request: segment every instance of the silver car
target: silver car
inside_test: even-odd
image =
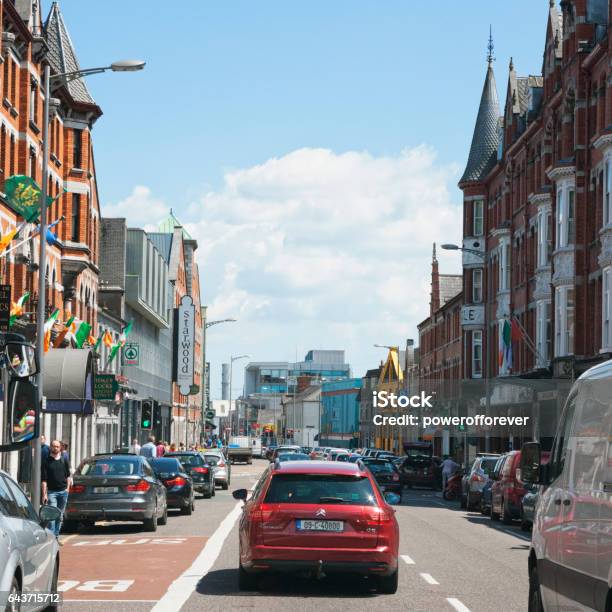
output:
[[[32,593],[49,594],[49,599],[28,605],[27,610],[43,609],[55,603],[50,597],[57,594],[59,563],[59,549],[57,540],[52,532],[46,528],[49,522],[60,519],[61,514],[57,508],[50,506],[42,506],[39,516],[18,484],[7,474],[0,470],[0,610],[20,610],[19,603],[12,600],[22,594],[27,595]]]
[[[207,463],[213,467],[214,471],[214,477],[215,485],[221,486],[222,490],[227,490],[229,487],[231,479],[231,464],[226,458],[222,450],[214,449],[207,449],[202,451]]]

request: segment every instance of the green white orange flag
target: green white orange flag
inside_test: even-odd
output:
[[[7,231],[0,239],[0,254],[1,256],[9,246],[15,236],[18,232],[18,228],[14,227]]]
[[[75,317],[72,315],[64,325],[64,329],[59,333],[55,340],[53,344],[54,348],[60,348],[64,340],[67,335],[71,330]]]
[[[127,339],[127,338],[132,329],[133,321],[130,321],[127,325],[123,330],[119,338],[118,343],[122,348],[126,343]]]
[[[102,338],[102,341],[106,347],[111,348],[113,344],[113,339],[111,334],[110,334],[109,330],[106,330],[101,338]]]
[[[21,296],[17,302],[13,302],[11,308],[10,313],[9,326],[12,326],[17,319],[23,315],[23,310],[25,302],[29,299],[30,293],[26,292],[25,294]]]
[[[44,325],[44,350],[45,354],[49,350],[51,341],[51,330],[59,314],[59,309],[56,308],[55,310],[47,320]]]
[[[74,332],[74,336],[75,342],[78,348],[82,348],[84,343],[86,342],[91,332],[92,326],[86,322],[77,320],[76,331]]]

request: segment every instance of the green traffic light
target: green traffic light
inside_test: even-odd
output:
[[[143,427],[146,428],[150,427],[150,421],[146,420],[143,423]]]

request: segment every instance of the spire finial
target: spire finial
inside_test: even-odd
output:
[[[495,60],[493,53],[494,48],[492,34],[492,29],[490,24],[490,31],[487,49],[488,49],[487,61],[489,66],[491,66],[493,61]]]
[[[513,59],[514,58],[510,57],[509,68],[510,71],[513,71],[514,69]]]
[[[432,259],[434,262],[437,261],[436,254],[436,244],[434,241],[433,246],[433,252]]]
[[[549,0],[549,4],[550,8],[553,8],[555,5],[555,0]]]

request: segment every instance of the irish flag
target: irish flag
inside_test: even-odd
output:
[[[130,321],[127,326],[123,330],[118,341],[112,348],[109,354],[108,363],[110,363],[114,359],[120,348],[121,348],[126,344],[127,338],[132,329],[133,321]]]
[[[55,310],[47,320],[44,325],[44,352],[47,353],[50,347],[51,337],[51,330],[59,314],[59,309],[56,308]]]
[[[23,315],[23,309],[25,302],[29,299],[30,293],[26,292],[25,294],[21,296],[17,302],[13,302],[10,312],[9,326],[12,326],[17,319]]]
[[[73,336],[76,344],[78,348],[82,348],[84,343],[86,342],[89,337],[92,327],[89,323],[76,319],[75,331],[73,332]]]

